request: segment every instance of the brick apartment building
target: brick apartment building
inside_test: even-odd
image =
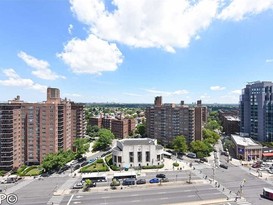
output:
[[[110,118],[103,117],[103,119],[100,115],[100,117],[92,117],[89,122],[91,126],[97,126],[100,128],[105,128],[111,130],[111,131],[115,136],[117,138],[126,138],[132,133],[135,128],[136,124],[136,120],[134,119],[125,119],[127,118],[122,119]]]
[[[0,169],[7,170],[21,166],[23,164],[40,164],[46,154],[58,152],[59,149],[67,150],[72,148],[73,140],[77,137],[82,137],[85,133],[85,118],[83,110],[84,105],[71,102],[66,99],[62,100],[60,97],[60,91],[56,88],[47,88],[47,101],[40,103],[28,103],[20,100],[20,96],[6,103],[0,103]]]
[[[227,135],[235,134],[240,132],[240,125],[239,110],[219,110],[218,112],[219,118],[221,122],[223,128],[223,132]]]
[[[181,101],[180,105],[170,104],[162,104],[162,97],[158,95],[155,99],[154,106],[147,107],[145,112],[146,118],[146,131],[149,138],[154,138],[160,140],[164,144],[170,144],[174,137],[181,135],[186,137],[188,143],[195,140],[202,140],[202,129],[207,120],[207,108],[201,104],[201,101],[198,101],[196,106],[189,107],[191,106],[184,105],[184,101]]]

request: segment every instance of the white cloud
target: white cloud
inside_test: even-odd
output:
[[[72,34],[73,26],[72,24],[69,24],[68,31],[69,34]]]
[[[272,63],[273,61],[273,59],[266,59],[266,63]]]
[[[163,91],[152,89],[145,89],[145,91],[154,95],[167,96],[183,95],[190,93],[186,90],[179,90],[171,92],[167,91]]]
[[[75,38],[69,41],[64,47],[64,51],[56,55],[66,63],[70,67],[74,73],[100,74],[105,71],[114,71],[117,69],[118,65],[122,63],[123,59],[122,53],[120,51],[117,47],[115,43],[109,43],[99,38],[92,34],[87,37],[87,39],[83,40]]]
[[[195,40],[200,40],[201,38],[198,34],[196,37],[195,35]]]
[[[64,96],[71,97],[81,97],[83,96],[77,93],[65,93]]]
[[[200,96],[200,99],[204,100],[208,100],[212,98],[206,93],[204,93],[204,94]]]
[[[37,59],[32,56],[29,55],[22,51],[21,50],[18,54],[18,57],[22,59],[27,65],[35,69],[33,72],[32,70],[32,74],[39,78],[47,80],[55,80],[59,78],[65,79],[65,77],[63,76],[58,75],[51,70],[50,67],[49,63],[46,61]]]
[[[273,0],[232,0],[230,4],[223,8],[223,9],[218,16],[219,19],[224,20],[232,20],[239,21],[245,18],[250,15],[255,15],[260,13],[269,9],[273,9]]]
[[[8,79],[6,80],[0,80],[0,84],[4,86],[16,87],[32,89],[37,90],[44,93],[46,92],[47,86],[42,85],[37,83],[35,83],[30,79],[26,79],[22,78],[17,74],[15,70],[10,68],[11,69],[7,69],[3,70],[3,72]]]
[[[108,11],[103,1],[101,0],[70,0],[72,11],[78,19],[80,21],[90,26],[91,32],[102,39],[109,41],[114,41],[135,47],[147,48],[152,47],[162,48],[169,52],[175,52],[175,48],[184,48],[188,46],[191,39],[196,37],[198,33],[209,26],[217,14],[218,4],[218,0],[202,0],[194,2],[186,0],[173,0],[169,1],[163,0],[140,0],[136,1],[128,0],[113,0],[112,2],[116,9],[113,11]]]
[[[236,94],[240,95],[242,92],[242,91],[238,89],[239,90],[235,90],[231,91],[232,94]]]
[[[225,87],[217,86],[211,86],[210,89],[214,91],[220,91],[226,89]]]

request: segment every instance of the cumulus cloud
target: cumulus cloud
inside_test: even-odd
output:
[[[118,65],[122,63],[123,59],[122,53],[120,51],[117,47],[115,43],[109,43],[103,40],[92,34],[90,34],[87,39],[83,40],[75,38],[69,41],[64,47],[64,51],[56,55],[65,62],[72,70],[75,73],[100,74],[105,71],[114,71],[117,69]]]
[[[266,61],[264,62],[268,63],[272,63],[273,61],[273,59],[266,59]]]
[[[210,89],[214,91],[220,91],[226,89],[225,87],[217,86],[211,86]]]
[[[15,70],[10,68],[11,69],[7,69],[3,70],[3,72],[8,79],[6,80],[0,80],[0,84],[4,86],[12,87],[16,87],[32,89],[37,90],[44,93],[46,92],[47,86],[42,85],[37,83],[35,83],[30,79],[26,79],[22,78],[17,74]]]
[[[21,50],[18,54],[18,57],[22,59],[27,65],[35,69],[32,73],[35,76],[42,79],[49,80],[55,80],[59,78],[65,79],[65,77],[63,76],[58,75],[51,70],[50,67],[49,63],[47,61],[36,59],[35,57],[31,56],[26,53],[22,51]]]
[[[269,9],[273,9],[273,0],[232,0],[230,4],[223,8],[221,12],[219,13],[218,18],[222,20],[232,20],[239,21],[247,17],[247,16],[254,15],[258,14]]]
[[[173,0],[169,1],[163,0],[140,0],[136,1],[126,0],[113,0],[112,3],[115,7],[114,11],[109,11],[102,0],[70,0],[72,11],[78,19],[80,21],[90,26],[91,32],[102,39],[109,41],[115,41],[129,46],[146,48],[151,47],[155,47],[162,48],[169,52],[175,52],[175,48],[184,48],[188,46],[192,38],[196,37],[198,32],[208,27],[217,14],[218,4],[218,0],[204,0],[193,2],[186,0]]]
[[[190,92],[186,90],[179,90],[170,92],[172,91],[163,91],[152,89],[145,89],[145,91],[154,95],[167,96],[183,95],[187,94]]]
[[[68,33],[71,34],[72,34],[73,26],[71,23],[68,28]]]

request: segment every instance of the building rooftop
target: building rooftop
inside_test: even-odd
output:
[[[261,145],[255,142],[250,138],[244,137],[242,137],[238,135],[231,135],[232,139],[233,138],[237,145],[248,146],[256,146]]]
[[[240,118],[236,116],[232,116],[228,115],[229,116],[225,116],[226,119],[230,121],[240,121]]]
[[[156,145],[157,143],[156,139],[146,138],[134,138],[130,139],[124,139],[119,141],[124,145]]]

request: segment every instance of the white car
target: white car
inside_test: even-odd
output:
[[[268,169],[267,171],[271,174],[273,174],[273,169]]]

